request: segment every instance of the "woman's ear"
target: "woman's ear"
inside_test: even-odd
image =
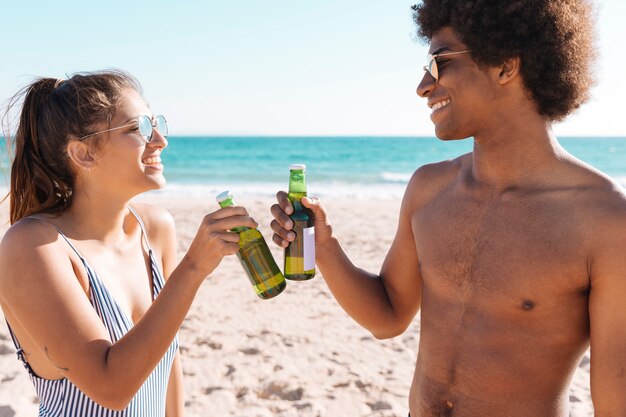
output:
[[[512,57],[504,60],[500,66],[500,70],[498,76],[498,80],[500,84],[505,84],[509,82],[518,76],[520,69],[521,63],[521,59],[518,57]]]
[[[78,140],[74,140],[69,142],[67,146],[67,153],[70,159],[79,169],[88,170],[92,168],[96,165],[96,161],[93,153],[91,147],[87,144]]]

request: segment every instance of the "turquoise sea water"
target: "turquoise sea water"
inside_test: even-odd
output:
[[[169,192],[185,191],[203,194],[226,189],[239,193],[273,194],[287,186],[289,163],[305,163],[307,167],[307,181],[310,193],[322,196],[343,194],[354,197],[373,198],[401,197],[411,175],[420,165],[453,158],[472,150],[472,140],[444,142],[434,138],[384,137],[203,137],[172,137],[162,157],[164,163]],[[626,138],[564,138],[559,140],[570,153],[626,184]]]
[[[186,193],[204,197],[211,196],[227,188],[236,193],[272,195],[278,190],[286,188],[288,180],[288,168],[290,163],[305,163],[307,167],[307,180],[310,194],[323,196],[344,195],[360,198],[376,198],[401,197],[411,175],[420,165],[453,158],[471,150],[472,140],[444,142],[433,138],[387,137],[170,137],[168,147],[162,154],[168,186],[159,193]],[[626,138],[560,138],[561,144],[574,155],[601,170],[626,185]],[[5,159],[3,173],[7,172]]]

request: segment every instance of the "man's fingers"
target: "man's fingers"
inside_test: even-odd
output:
[[[271,220],[273,221],[269,224],[274,233],[280,237],[283,240],[290,242],[294,240],[296,236],[294,232],[286,229],[280,225],[280,223],[276,220]]]
[[[291,215],[293,212],[293,208],[291,202],[289,201],[287,193],[283,191],[279,191],[276,195],[279,207],[283,210],[282,211],[288,215]]]
[[[275,234],[274,234],[272,238],[272,239],[274,242],[276,244],[281,247],[286,248],[289,244],[290,243],[286,240],[282,239],[279,235]]]
[[[318,198],[316,197],[303,197],[301,201],[302,201],[303,206],[311,210],[316,218],[321,216],[325,218],[325,211]]]
[[[289,230],[293,228],[293,222],[283,209],[279,204],[274,204],[270,210],[273,216],[283,228]]]

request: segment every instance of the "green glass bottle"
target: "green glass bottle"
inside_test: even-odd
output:
[[[315,237],[313,223],[313,218],[309,210],[304,207],[301,202],[301,198],[307,196],[305,177],[306,166],[302,164],[292,164],[290,167],[290,176],[288,197],[293,207],[294,211],[290,217],[294,224],[292,231],[295,233],[296,237],[285,250],[284,263],[284,270],[285,278],[299,281],[311,279],[315,276]]]
[[[286,282],[284,277],[276,263],[265,240],[260,232],[256,229],[241,226],[234,228],[230,231],[239,233],[240,238],[239,243],[240,248],[237,254],[245,271],[246,271],[255,291],[260,298],[265,299],[269,299],[274,297],[281,293],[286,287]],[[216,199],[221,208],[235,205],[232,195],[227,190],[217,195]]]

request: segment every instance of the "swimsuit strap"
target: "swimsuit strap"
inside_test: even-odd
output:
[[[57,231],[69,245],[79,257],[80,259],[84,261],[84,258],[74,245],[70,241],[66,236],[57,226],[43,218],[33,215],[26,217],[27,218],[31,218],[39,220],[49,224],[57,230]],[[149,252],[151,252],[151,248],[145,230],[145,226],[141,218],[135,210],[135,209],[129,206],[130,211],[139,223],[142,232],[142,236],[145,243],[147,247]]]
[[[138,222],[140,226],[142,232],[142,236],[145,243],[148,249],[149,254],[150,253],[152,252],[147,236],[145,229],[145,226],[141,218],[135,210],[135,209],[130,206],[128,206],[131,212],[134,216]]]
[[[138,222],[140,226],[142,233],[144,243],[145,242],[148,252],[148,257],[150,262],[150,266],[152,279],[152,294],[153,302],[156,298],[156,297],[160,292],[164,285],[164,279],[161,273],[153,252],[150,246],[144,224],[141,218],[134,208],[129,206],[130,211],[134,215]]]
[[[5,320],[8,327],[9,333],[16,348],[16,354],[19,360],[23,363],[26,368],[30,370],[30,366],[26,360],[23,349],[20,344],[13,332],[12,328],[6,319]],[[25,217],[39,220],[48,224],[55,228],[58,232],[75,252],[79,257],[84,264],[85,261],[81,254],[65,235],[57,226],[50,222],[35,215]]]
[[[5,320],[5,321],[8,327],[9,333],[12,339],[14,345],[16,349],[16,355],[19,361],[28,369],[30,369],[30,367],[28,363],[25,358],[24,351],[19,342],[15,336],[10,325],[6,319]]]
[[[66,236],[57,226],[43,218],[36,216],[32,215],[25,218],[30,218],[39,220],[48,224],[55,228],[60,235],[69,245],[79,257],[84,264],[85,260],[81,254],[77,249],[70,241]]]

